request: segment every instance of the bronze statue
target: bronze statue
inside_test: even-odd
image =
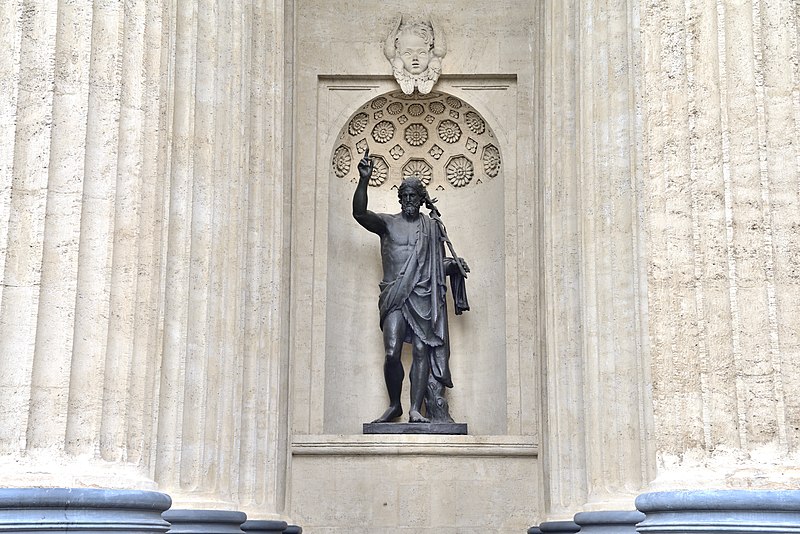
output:
[[[456,315],[469,310],[464,284],[469,269],[464,260],[455,255],[438,212],[424,185],[416,178],[405,178],[397,191],[402,212],[395,214],[375,213],[367,209],[367,188],[373,167],[368,148],[358,165],[360,178],[353,198],[353,216],[361,226],[380,236],[383,278],[380,284],[379,311],[385,351],[384,375],[389,397],[389,407],[374,423],[390,422],[403,414],[400,398],[404,373],[401,358],[403,343],[410,343],[412,347],[410,422],[453,423],[443,392],[445,387],[452,388],[449,364],[449,344],[445,276],[450,276]],[[431,212],[430,216],[419,212],[423,202]],[[454,257],[445,256],[445,243]],[[427,418],[422,415],[423,399],[426,406]]]

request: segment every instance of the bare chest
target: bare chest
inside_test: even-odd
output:
[[[421,225],[419,219],[411,221],[399,217],[392,220],[387,225],[387,232],[384,237],[385,245],[402,247],[407,246],[413,246],[417,243],[421,229]]]

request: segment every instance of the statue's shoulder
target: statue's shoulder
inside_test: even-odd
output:
[[[383,213],[381,214],[380,214],[384,220],[388,223],[395,222],[395,221],[402,220],[402,213],[397,213],[391,214],[387,213]]]

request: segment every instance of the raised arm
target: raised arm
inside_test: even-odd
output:
[[[373,163],[369,156],[369,150],[368,147],[358,165],[359,175],[359,181],[353,197],[353,216],[358,223],[371,232],[381,235],[386,232],[386,226],[384,221],[375,213],[367,209],[368,201],[367,192],[369,180],[372,174],[373,168]]]

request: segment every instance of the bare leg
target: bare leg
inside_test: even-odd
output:
[[[413,358],[410,375],[411,385],[411,408],[409,414],[409,422],[430,422],[430,420],[421,415],[422,403],[426,394],[428,378],[430,372],[429,347],[424,343],[415,335],[413,335]]]
[[[404,371],[401,360],[402,348],[406,332],[406,322],[400,310],[396,310],[388,315],[384,320],[383,327],[383,332],[385,352],[384,376],[389,398],[389,408],[378,418],[372,423],[388,422],[400,417],[403,412],[401,404],[402,383],[404,376]]]

